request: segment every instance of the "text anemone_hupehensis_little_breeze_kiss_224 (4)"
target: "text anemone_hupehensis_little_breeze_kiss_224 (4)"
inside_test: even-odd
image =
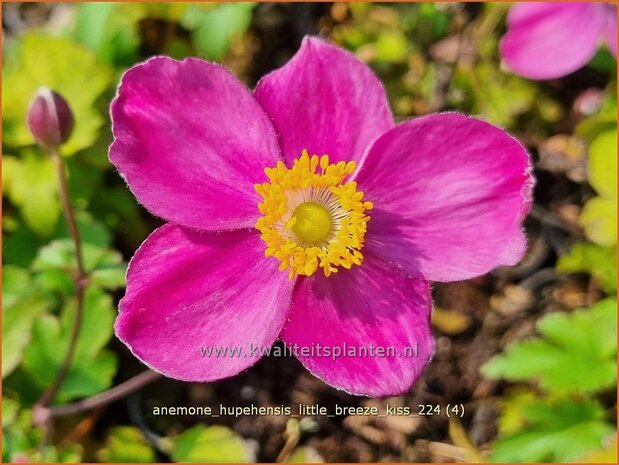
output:
[[[284,66],[261,78],[253,93],[221,65],[191,58],[181,61],[156,56],[126,71],[111,107],[114,141],[108,155],[134,194],[149,211],[169,222],[152,233],[139,248],[128,266],[126,294],[120,302],[115,327],[116,334],[143,363],[166,376],[192,382],[208,382],[232,376],[254,364],[263,352],[204,357],[200,347],[269,347],[279,338],[290,347],[384,347],[386,356],[329,357],[301,351],[295,355],[310,372],[332,386],[356,395],[383,396],[405,393],[421,375],[435,348],[429,321],[432,306],[429,281],[447,282],[468,279],[521,260],[527,245],[521,222],[530,209],[533,182],[529,155],[520,143],[501,129],[480,120],[455,113],[431,114],[395,125],[383,85],[371,69],[348,52],[316,37],[306,37],[295,55]],[[402,356],[412,345],[417,348],[413,356]]]

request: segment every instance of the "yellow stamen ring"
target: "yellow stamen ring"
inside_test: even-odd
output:
[[[373,207],[371,202],[363,201],[363,192],[357,191],[356,182],[343,183],[344,179],[354,171],[356,165],[353,161],[330,164],[328,155],[310,155],[304,149],[300,158],[295,160],[292,167],[288,169],[281,160],[276,167],[264,170],[271,182],[255,185],[255,190],[264,200],[257,206],[264,215],[255,223],[266,245],[265,256],[279,258],[281,271],[288,269],[290,278],[300,275],[312,276],[320,266],[327,277],[338,271],[339,267],[350,268],[354,265],[360,265],[363,259],[362,250],[369,219],[365,212]]]

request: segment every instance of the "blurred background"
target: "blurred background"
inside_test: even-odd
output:
[[[328,3],[141,4],[137,3],[2,3],[2,129],[3,239],[2,412],[3,461],[204,462],[231,461],[353,462],[616,461],[616,60],[602,47],[585,68],[559,79],[535,82],[514,75],[502,64],[497,43],[505,30],[506,3],[418,3],[414,4]],[[26,110],[38,87],[44,84],[64,95],[74,111],[76,126],[63,151],[87,265],[92,278],[85,297],[85,311],[76,357],[54,403],[59,406],[97,395],[142,372],[144,368],[113,335],[117,301],[123,296],[126,262],[160,221],[140,207],[106,157],[111,138],[108,108],[121,74],[130,66],[152,55],[197,56],[223,63],[249,86],[293,56],[305,34],[317,34],[352,51],[377,72],[385,84],[397,120],[438,111],[455,110],[476,115],[511,132],[529,148],[535,162],[535,205],[525,223],[530,249],[522,263],[466,282],[434,285],[433,330],[437,340],[436,356],[408,395],[387,399],[357,398],[335,390],[307,372],[294,358],[267,358],[237,377],[209,384],[191,384],[160,378],[113,403],[53,418],[53,428],[33,427],[33,405],[54,379],[64,358],[75,313],[74,256],[58,198],[58,183],[52,159],[35,144],[25,122]],[[273,406],[307,404],[384,407],[387,402],[419,410],[418,405],[440,406],[441,412],[403,417],[312,417],[258,416],[220,417],[152,415],[154,406]],[[461,405],[465,414],[446,416],[446,405]]]

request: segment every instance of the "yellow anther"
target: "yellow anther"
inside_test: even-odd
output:
[[[292,229],[295,224],[297,220],[297,218],[296,216],[292,216],[286,223],[285,225],[285,229]]]

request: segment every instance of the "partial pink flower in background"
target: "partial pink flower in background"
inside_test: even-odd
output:
[[[551,79],[561,77],[576,71],[588,63],[603,43],[617,56],[617,6],[604,3],[580,2],[565,3],[555,2],[516,3],[509,11],[507,19],[507,31],[501,42],[501,55],[510,69],[515,73],[531,79]]]
[[[152,233],[132,258],[127,276],[127,288],[116,323],[116,334],[143,363],[170,377],[190,381],[211,381],[235,375],[255,363],[259,357],[201,357],[200,346],[239,347],[270,347],[279,336],[289,346],[366,346],[403,348],[418,345],[418,357],[298,357],[304,366],[327,383],[354,394],[377,396],[405,393],[418,378],[435,350],[429,322],[431,308],[430,281],[456,281],[481,275],[498,266],[518,263],[527,244],[520,224],[531,206],[530,158],[523,147],[504,131],[482,121],[453,113],[423,116],[395,126],[383,86],[370,69],[348,52],[315,38],[306,38],[297,54],[286,65],[263,78],[253,93],[221,66],[196,59],[177,61],[161,56],[129,69],[123,78],[111,110],[115,140],[109,155],[139,201],[149,210],[169,223]],[[323,239],[308,239],[319,232]]]

